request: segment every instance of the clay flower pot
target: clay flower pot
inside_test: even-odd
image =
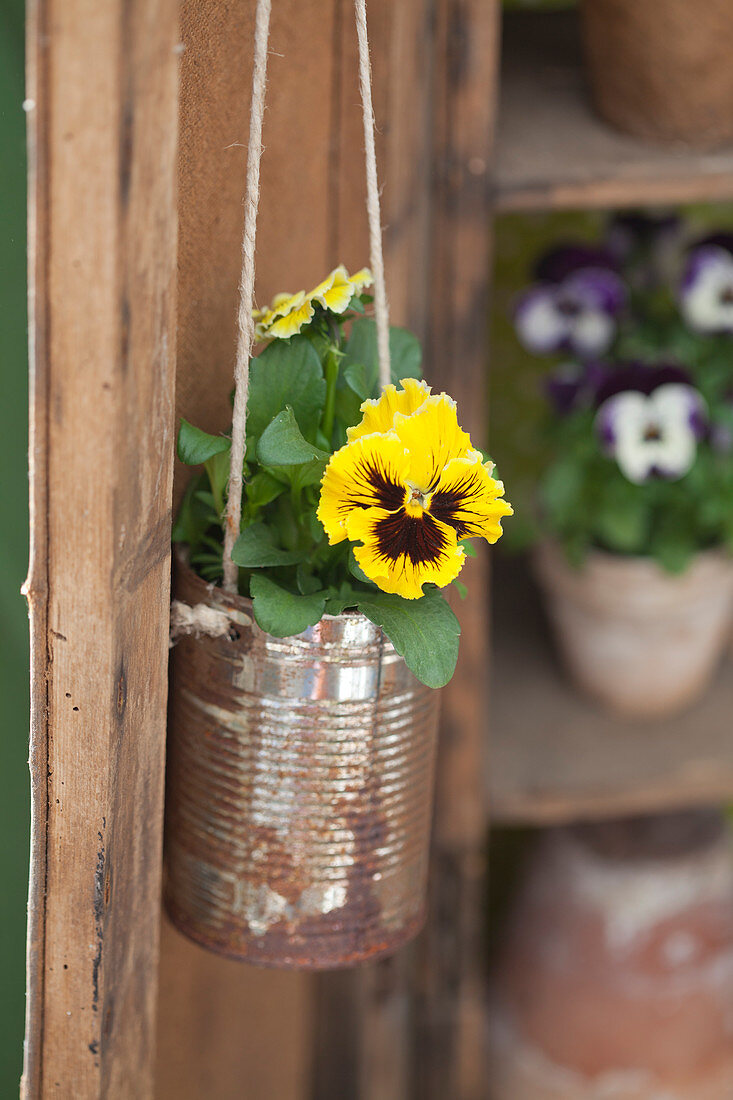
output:
[[[201,604],[227,616],[232,628],[227,637],[183,637],[172,651],[166,815],[166,905],[173,922],[188,936],[218,953],[265,965],[319,969],[350,965],[391,952],[415,935],[423,924],[436,742],[438,693],[417,682],[379,629],[358,613],[328,616],[302,634],[284,639],[269,636],[254,623],[250,601],[205,583],[178,557],[173,594],[191,607]]]
[[[701,552],[683,575],[668,575],[652,559],[591,552],[580,570],[571,567],[558,545],[547,541],[538,547],[533,561],[562,657],[573,679],[583,690],[620,714],[649,718],[673,713],[691,703],[706,687],[726,644],[733,602],[733,562],[723,551]]]
[[[517,901],[493,991],[491,1022],[491,1100],[722,1100],[733,1095],[733,850],[721,814],[694,812],[611,824],[549,831],[534,854]]]
[[[696,6],[686,0],[581,0],[582,29],[590,86],[599,115],[620,130],[649,141],[684,144],[698,148],[712,148],[733,139],[733,6],[729,0],[708,0]]]

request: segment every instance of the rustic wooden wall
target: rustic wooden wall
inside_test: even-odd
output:
[[[160,864],[160,836],[173,425],[173,355],[178,339],[175,412],[212,431],[228,427],[234,342],[254,0],[181,0],[161,0],[32,0],[29,29],[32,181],[33,421],[33,551],[28,585],[33,633],[33,829],[26,1096],[143,1097],[151,1095]],[[156,1094],[164,1099],[330,1097],[474,1096],[481,1077],[481,984],[474,967],[485,799],[480,780],[484,714],[475,686],[484,681],[483,565],[473,565],[474,599],[461,609],[465,636],[457,679],[445,696],[433,902],[429,934],[395,959],[348,975],[319,977],[259,971],[211,956],[163,925]],[[425,341],[427,378],[456,394],[477,440],[483,436],[483,323],[487,269],[487,173],[495,57],[496,0],[371,0],[369,5],[388,281],[394,322],[411,326]],[[347,0],[280,0],[274,5],[257,264],[260,303],[277,290],[309,287],[340,260],[353,268],[368,261],[361,123],[352,4]],[[177,471],[174,497],[181,493],[186,471]],[[351,1039],[334,1043],[337,1023]],[[181,59],[179,132],[177,71]]]
[[[28,64],[30,193],[31,461],[32,548],[27,590],[31,616],[32,670],[32,828],[26,1049],[23,1096],[148,1098],[152,1093],[163,792],[175,356],[177,68],[177,0],[32,0],[29,6]]]

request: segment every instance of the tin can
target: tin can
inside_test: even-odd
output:
[[[174,596],[192,606],[201,604],[227,614],[231,627],[228,637],[183,637],[173,649],[168,744],[165,904],[172,920],[190,938],[218,953],[260,965],[312,969],[347,967],[391,953],[417,934],[424,921],[439,695],[416,680],[380,629],[358,613],[329,616],[297,636],[275,639],[255,624],[250,600],[207,584],[178,556],[175,567]]]

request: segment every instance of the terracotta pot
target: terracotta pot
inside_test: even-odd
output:
[[[592,551],[581,569],[572,569],[559,546],[548,542],[538,546],[533,562],[562,655],[572,677],[581,688],[613,710],[624,715],[649,718],[670,714],[688,705],[704,690],[714,671],[728,636],[733,600],[733,561],[722,551],[701,552],[683,575],[669,575],[651,560]]]
[[[728,0],[707,0],[694,6],[689,0],[581,0],[582,32],[591,89],[596,106],[602,117],[620,130],[649,141],[684,144],[701,149],[712,148],[733,139],[733,4]]]
[[[528,868],[494,986],[491,1011],[492,1100],[722,1100],[733,1096],[733,849],[721,814],[693,813],[600,826],[554,830],[544,837]]]
[[[227,614],[233,627],[229,637],[182,638],[172,651],[166,815],[166,904],[172,920],[189,937],[219,953],[265,965],[319,969],[346,966],[392,952],[416,934],[423,924],[439,695],[417,681],[379,629],[358,613],[327,617],[298,636],[278,640],[259,629],[253,620],[250,601],[206,584],[179,559],[175,567],[174,596],[191,606],[201,604]]]

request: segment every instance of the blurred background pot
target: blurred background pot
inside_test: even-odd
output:
[[[582,29],[590,86],[599,114],[616,128],[645,140],[671,143],[678,142],[699,148],[712,148],[733,139],[733,4],[728,0],[708,0],[696,5],[683,0],[581,0]]]
[[[226,614],[233,626],[228,637],[183,637],[172,651],[166,815],[166,905],[173,922],[191,938],[217,952],[264,965],[310,968],[347,966],[391,952],[415,935],[423,924],[439,695],[417,681],[378,628],[358,613],[329,617],[299,635],[279,640],[265,633],[253,621],[250,601],[206,584],[178,557],[174,585],[174,596],[191,606],[200,604]]]
[[[491,1022],[492,1100],[722,1100],[733,1095],[733,851],[722,813],[693,812],[548,831],[535,851],[517,899],[493,992]]]
[[[535,551],[534,564],[562,656],[573,679],[584,690],[616,712],[637,717],[654,717],[670,714],[692,702],[709,683],[728,636],[733,596],[733,562],[723,551],[709,551],[698,555],[682,575],[667,574],[650,558],[620,556],[593,550],[580,569],[571,567],[559,545],[545,541]]]

